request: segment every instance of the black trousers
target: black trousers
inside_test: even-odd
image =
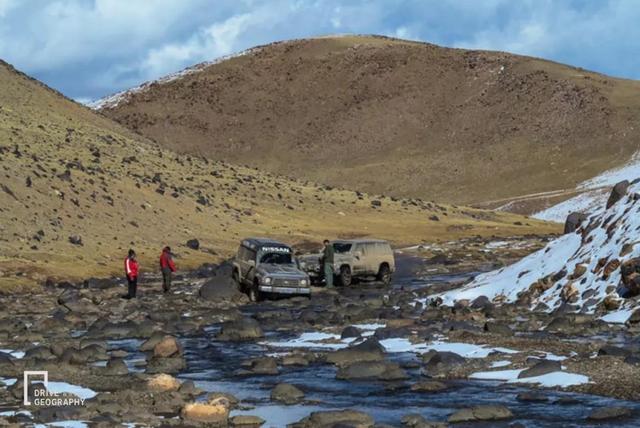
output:
[[[162,270],[163,282],[163,290],[165,293],[169,291],[170,291],[172,278],[172,271],[169,269],[164,269]]]
[[[128,285],[128,292],[127,297],[130,298],[134,298],[136,297],[137,287],[137,277],[133,278],[127,277]]]

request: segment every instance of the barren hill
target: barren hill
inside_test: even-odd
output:
[[[547,61],[504,53],[443,48],[434,45],[379,37],[354,36],[321,38],[277,43],[253,49],[235,57],[195,67],[184,72],[116,96],[98,104],[105,115],[167,147],[183,153],[198,153],[328,184],[378,193],[468,204],[500,200],[487,206],[500,206],[517,196],[569,189],[607,169],[624,163],[637,150],[640,139],[640,82],[622,80]]]
[[[158,251],[166,244],[173,246],[180,268],[194,267],[204,262],[214,262],[231,254],[239,239],[248,235],[269,235],[295,243],[327,237],[376,234],[398,244],[477,234],[511,235],[521,233],[554,231],[554,226],[521,217],[426,203],[419,200],[392,200],[349,191],[339,191],[201,157],[181,155],[162,149],[88,109],[69,100],[0,61],[0,164],[2,172],[0,187],[0,292],[12,285],[42,282],[48,277],[80,279],[121,273],[123,258],[130,247],[136,248],[144,269],[156,269]],[[191,238],[199,238],[202,248],[193,251],[184,245]],[[437,215],[441,221],[428,220]]]

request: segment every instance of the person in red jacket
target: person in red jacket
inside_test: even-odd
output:
[[[125,273],[127,278],[128,286],[128,293],[124,298],[130,299],[136,297],[139,266],[136,258],[136,254],[134,250],[130,248],[128,255],[125,259],[124,263],[125,267]]]
[[[176,271],[176,267],[172,257],[171,251],[170,247],[167,246],[163,248],[162,253],[160,257],[160,268],[162,273],[163,279],[163,292],[168,293],[170,289],[171,285],[172,273]]]

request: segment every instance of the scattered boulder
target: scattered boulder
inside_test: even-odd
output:
[[[229,407],[228,402],[221,398],[220,399],[209,403],[190,403],[185,405],[182,409],[180,414],[182,419],[190,422],[194,422],[210,424],[216,424],[224,427],[227,423],[229,414]]]
[[[218,340],[225,341],[247,341],[262,338],[264,334],[258,322],[254,319],[245,317],[239,320],[229,321],[222,324],[221,330],[217,337]]]
[[[115,358],[109,360],[106,365],[104,372],[104,374],[112,376],[123,376],[128,374],[129,372],[128,368],[124,361],[120,358]]]
[[[365,341],[357,345],[335,351],[327,355],[326,360],[328,362],[339,366],[346,365],[356,362],[379,361],[384,360],[384,347],[374,338],[370,338]]]
[[[407,374],[396,362],[380,361],[359,361],[340,368],[336,375],[336,379],[357,380],[373,379],[389,381],[409,379]]]
[[[83,245],[82,237],[78,235],[70,235],[68,239],[70,243],[74,245],[81,246]]]
[[[141,344],[140,349],[141,352],[144,352],[153,351],[153,350],[157,344],[161,342],[166,335],[162,332],[158,331],[155,331],[147,340]]]
[[[172,336],[165,336],[153,347],[153,353],[154,357],[162,358],[166,358],[182,354],[181,347],[176,338]]]
[[[448,389],[447,385],[441,382],[437,381],[426,380],[424,381],[420,381],[412,385],[410,389],[416,392],[439,392]]]
[[[484,324],[484,331],[488,333],[493,334],[505,336],[513,336],[513,332],[509,326],[505,324],[494,322],[488,322]]]
[[[191,249],[193,250],[197,250],[200,248],[200,244],[198,239],[191,239],[186,242],[186,246]]]
[[[174,377],[168,374],[159,374],[152,377],[147,381],[147,385],[148,389],[154,392],[158,392],[177,391],[180,387],[180,382]]]
[[[351,410],[343,410],[339,411],[325,411],[313,412],[308,416],[296,423],[289,426],[292,428],[308,428],[331,427],[346,427],[355,426],[359,428],[370,428],[374,426],[374,421],[372,417],[362,412]]]
[[[240,293],[236,284],[232,278],[231,273],[231,267],[226,265],[218,267],[209,280],[208,280],[199,288],[199,296],[203,299],[209,301],[221,302],[225,301],[227,302],[232,301],[236,302],[246,298],[244,294]]]
[[[631,416],[633,412],[630,408],[622,407],[606,407],[604,408],[596,409],[586,418],[589,420],[598,421],[623,418]]]
[[[541,360],[533,366],[529,368],[524,370],[518,375],[518,379],[540,376],[546,374],[559,371],[562,371],[562,367],[560,361],[548,360]]]
[[[237,415],[230,418],[229,421],[230,426],[234,428],[257,428],[261,426],[265,423],[265,420],[257,416],[249,415]]]
[[[457,411],[448,418],[448,423],[458,423],[478,421],[486,421],[510,419],[514,416],[511,411],[505,406],[493,405],[481,405],[469,408],[465,408]]]
[[[606,208],[608,209],[625,196],[627,192],[630,183],[627,179],[616,184],[615,184],[609,197],[606,204]]]
[[[271,392],[271,400],[281,402],[288,405],[296,404],[300,402],[304,397],[304,393],[300,389],[295,386],[290,384],[286,384],[282,383],[277,385]]]
[[[259,358],[252,359],[245,363],[244,365],[248,366],[249,371],[253,374],[262,375],[275,375],[279,374],[279,370],[275,359],[271,357],[265,357]]]
[[[446,428],[447,424],[443,422],[437,422],[427,421],[422,415],[416,414],[409,414],[411,415],[406,415],[401,418],[402,425],[411,428]]]
[[[548,401],[548,397],[541,393],[532,391],[530,392],[523,392],[517,395],[516,398],[518,401],[525,402],[546,402]]]
[[[575,232],[578,228],[587,218],[586,214],[577,212],[571,212],[567,217],[565,221],[564,230],[564,234],[571,233]]]
[[[361,337],[361,333],[359,329],[353,326],[349,326],[345,328],[344,328],[341,334],[341,339],[350,338],[357,338]]]
[[[599,356],[603,355],[621,357],[627,357],[632,354],[631,350],[624,348],[611,345],[605,345],[598,350],[598,354]]]
[[[628,260],[623,263],[620,268],[622,281],[625,287],[634,295],[640,294],[640,257],[636,257]]]

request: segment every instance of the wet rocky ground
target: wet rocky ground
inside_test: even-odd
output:
[[[232,287],[227,266],[207,266],[179,277],[170,295],[162,295],[158,277],[147,276],[141,281],[138,300],[121,299],[126,287],[118,280],[89,280],[82,284],[54,283],[35,294],[0,297],[3,312],[0,327],[0,425],[62,424],[69,426],[246,426],[344,427],[349,426],[527,426],[636,426],[640,425],[640,349],[636,324],[608,325],[593,315],[533,312],[514,306],[496,306],[483,298],[452,308],[430,306],[428,297],[437,291],[460,286],[477,272],[494,268],[544,244],[545,238],[531,237],[516,241],[464,241],[398,251],[398,271],[390,288],[371,281],[332,291],[316,288],[312,298],[273,299],[254,305]],[[23,404],[23,372],[27,370],[48,371],[49,388],[65,398],[82,397],[82,405],[47,406]],[[43,385],[30,382],[28,395],[34,398]]]

